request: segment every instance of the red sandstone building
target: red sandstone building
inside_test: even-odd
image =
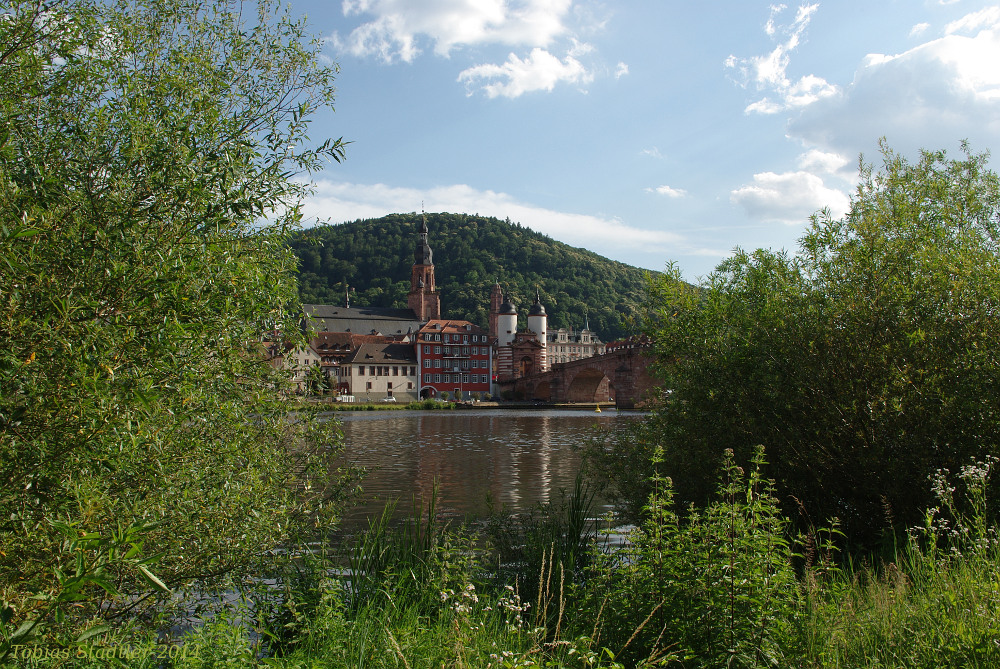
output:
[[[491,392],[491,378],[493,341],[485,329],[463,320],[431,319],[418,332],[414,344],[416,348],[420,394],[421,398],[437,397],[441,392],[448,392],[452,398],[468,399],[474,393],[485,394]]]

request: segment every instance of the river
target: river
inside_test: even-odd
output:
[[[380,513],[388,501],[398,500],[397,517],[410,513],[415,500],[429,500],[436,481],[438,488],[438,515],[457,519],[485,514],[489,497],[497,508],[502,505],[517,513],[559,498],[560,490],[571,492],[581,459],[578,448],[599,430],[638,415],[607,410],[601,413],[566,410],[496,410],[339,412],[335,415],[342,423],[347,461],[369,471],[362,484],[364,491],[359,503],[345,516],[345,526],[355,526]]]

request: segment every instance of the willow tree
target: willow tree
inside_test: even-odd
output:
[[[288,380],[267,362],[266,338],[294,338],[295,266],[284,237],[297,223],[308,171],[344,156],[342,141],[311,142],[306,133],[311,115],[333,103],[334,70],[322,64],[318,44],[279,5],[173,0],[3,0],[0,16],[0,444],[0,628],[8,643],[40,632],[71,601],[79,615],[126,616],[155,592],[256,572],[270,549],[295,541],[331,509],[326,462],[336,443],[306,420],[290,421],[284,397]]]
[[[696,288],[683,282],[676,271],[653,280],[646,326],[671,393],[652,427],[640,435],[647,448],[663,447],[662,471],[672,476],[681,498],[696,502],[706,499],[725,449],[733,449],[739,462],[748,464],[757,445],[763,445],[788,511],[797,517],[800,503],[816,523],[837,516],[856,542],[874,542],[884,530],[915,525],[932,499],[928,476],[940,468],[956,470],[997,451],[1000,428],[1000,180],[987,166],[987,155],[966,154],[953,160],[941,152],[925,152],[913,163],[883,147],[882,166],[863,165],[849,212],[840,219],[823,212],[814,216],[796,252],[738,251]]]

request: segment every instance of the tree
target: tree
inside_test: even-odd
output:
[[[0,358],[0,595],[0,643],[23,639],[74,600],[78,618],[124,616],[142,606],[157,589],[210,584],[225,575],[259,574],[269,549],[293,541],[332,508],[325,480],[333,436],[306,420],[290,425],[283,399],[289,380],[268,363],[265,337],[295,337],[295,262],[285,238],[299,218],[298,204],[307,187],[298,176],[343,153],[342,140],[311,145],[306,134],[310,115],[333,102],[333,70],[318,63],[318,42],[306,39],[302,24],[266,0],[246,12],[237,4],[175,0],[5,0],[0,22]]]
[[[862,164],[859,184],[848,215],[834,220],[827,211],[814,215],[796,253],[738,250],[697,288],[683,283],[676,270],[652,281],[646,331],[653,338],[659,369],[672,392],[655,418],[655,439],[665,455],[663,471],[673,477],[680,499],[699,502],[708,497],[723,450],[731,448],[746,467],[758,443],[766,447],[769,470],[789,513],[800,503],[816,522],[838,516],[852,540],[871,543],[886,529],[913,526],[932,501],[928,476],[939,468],[956,469],[995,450],[1000,426],[1000,179],[986,167],[987,156],[969,153],[955,161],[940,152],[925,152],[912,164],[883,145],[882,168]]]

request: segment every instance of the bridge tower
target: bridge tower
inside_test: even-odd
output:
[[[550,368],[547,356],[547,315],[545,309],[540,300],[540,293],[536,287],[536,299],[529,312],[528,319],[528,329],[533,332],[536,336],[541,348],[538,364],[538,371],[545,372]]]

